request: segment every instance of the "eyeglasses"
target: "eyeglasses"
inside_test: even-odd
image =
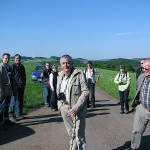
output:
[[[148,71],[150,68],[143,68],[142,66],[142,69]]]

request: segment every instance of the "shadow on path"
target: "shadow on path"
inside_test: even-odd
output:
[[[56,117],[52,118],[50,118],[46,117],[47,118],[43,120],[39,120],[38,118],[40,118],[40,119],[45,117],[40,116],[41,117],[35,116],[32,118],[37,118],[37,119],[36,121],[35,119],[32,121],[24,120],[24,122],[21,122],[20,125],[28,126],[42,124],[54,122],[63,122],[63,120],[61,116]],[[29,119],[31,119],[30,117]]]
[[[28,127],[19,125],[20,124],[14,124],[16,125],[6,126],[6,130],[0,131],[0,145],[2,145],[10,142],[15,141],[19,139],[24,138],[31,135],[35,133],[35,131]]]
[[[143,136],[141,145],[140,150],[149,150],[150,148],[150,141],[149,143],[150,139],[150,135],[146,136]],[[131,141],[127,141],[124,145],[115,149],[112,150],[130,150],[131,145]]]

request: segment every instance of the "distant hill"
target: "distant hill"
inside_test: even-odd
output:
[[[119,67],[122,63],[123,65],[130,64],[131,65],[135,68],[137,68],[141,65],[139,64],[140,58],[139,60],[129,59],[120,58],[116,59],[112,59],[105,61],[97,60],[92,62],[98,63],[102,65],[111,64],[113,64]]]
[[[141,58],[126,59],[124,58],[118,58],[116,59],[110,59],[94,60],[90,60],[93,62],[93,66],[99,68],[114,70],[118,70],[120,65],[122,64],[133,69],[131,70],[134,71],[140,66],[140,62]],[[22,62],[25,63],[34,63],[45,64],[46,62],[50,62],[52,64],[60,65],[60,58],[62,57],[54,56],[49,57],[51,58],[41,57],[36,57],[34,58],[30,57],[22,56]],[[76,58],[72,60],[74,60],[74,65],[77,66],[82,67],[86,67],[86,64],[88,60],[86,59],[80,58]],[[10,62],[11,64],[13,61],[14,57],[11,57]]]

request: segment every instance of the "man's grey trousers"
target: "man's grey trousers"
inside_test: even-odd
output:
[[[142,136],[145,130],[150,119],[150,112],[145,109],[144,108],[141,104],[137,106],[136,113],[134,119],[133,129],[132,133],[131,142],[131,148],[134,149],[138,149],[140,147],[141,143]]]
[[[78,118],[76,121],[75,137],[73,142],[73,146],[72,150],[86,150],[85,145],[86,142],[85,137],[85,117],[81,117],[83,118]],[[63,118],[64,123],[71,141],[72,138],[71,138],[73,131],[73,117],[70,113],[69,110],[69,106],[67,105],[62,105],[60,111],[61,109],[61,114]]]

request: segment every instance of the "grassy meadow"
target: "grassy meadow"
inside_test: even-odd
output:
[[[25,65],[26,72],[26,76],[27,80],[26,85],[24,97],[24,104],[23,109],[24,113],[28,112],[32,110],[36,109],[40,107],[44,104],[44,99],[42,95],[42,84],[38,82],[35,82],[31,81],[31,79],[32,69],[33,71],[38,64],[39,66],[39,63],[23,63],[24,67]]]
[[[42,84],[38,82],[35,82],[31,81],[31,79],[32,69],[33,71],[35,67],[41,63],[35,62],[25,62],[22,64],[24,64],[26,71],[27,82],[25,91],[24,100],[24,110],[23,108],[24,113],[26,113],[32,110],[39,108],[43,105],[44,105],[44,92],[42,89]],[[100,75],[100,81],[95,85],[101,88],[101,89],[105,91],[110,95],[111,95],[119,101],[118,85],[114,83],[114,79],[116,75],[119,72],[115,71],[100,69],[96,69],[99,71]],[[135,73],[130,73],[131,79],[131,83],[129,96],[130,102],[131,104],[131,99],[132,101],[135,94],[135,88],[136,80]],[[84,70],[84,68],[80,68],[78,69]]]
[[[97,69],[100,74],[100,79],[98,83],[96,83],[96,87],[97,86],[102,89],[102,90],[106,92],[110,95],[119,100],[119,98],[118,85],[114,83],[114,79],[118,72],[119,71],[114,71],[102,69]],[[136,74],[134,73],[130,73],[131,81],[129,96],[129,104],[131,104],[131,102],[133,99],[135,95],[136,81]],[[79,68],[82,70],[84,70],[84,68]]]

